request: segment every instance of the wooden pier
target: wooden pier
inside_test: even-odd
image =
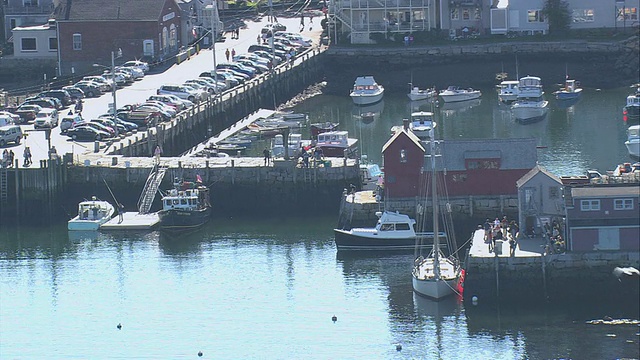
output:
[[[160,219],[157,213],[143,214],[136,212],[125,212],[121,223],[118,215],[117,215],[104,224],[100,225],[100,230],[107,231],[143,230],[153,230],[159,223]]]

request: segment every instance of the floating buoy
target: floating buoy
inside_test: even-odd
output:
[[[472,303],[473,305],[477,305],[478,301],[478,297],[474,295],[473,297],[472,295]]]
[[[332,317],[332,321],[335,323],[337,320],[337,316],[333,315]]]
[[[122,327],[121,323],[120,322],[117,326],[117,328],[119,331]]]
[[[203,354],[200,350],[198,353],[199,358],[200,357],[204,356],[203,355]]]
[[[396,349],[397,351],[401,351],[402,349],[402,345],[400,344],[396,344]]]

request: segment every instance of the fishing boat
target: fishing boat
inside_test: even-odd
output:
[[[210,220],[212,209],[210,200],[209,189],[203,185],[199,175],[196,182],[188,182],[180,180],[176,178],[173,184],[174,188],[162,193],[162,208],[158,213],[160,221],[160,228],[165,231],[173,232],[177,232],[195,229],[203,225]]]
[[[419,87],[415,87],[412,83],[409,83],[410,89],[409,93],[407,94],[410,100],[413,101],[425,100],[426,99],[432,98],[437,95],[437,92],[435,88],[420,89]]]
[[[525,76],[520,79],[518,84],[519,92],[516,100],[511,106],[511,111],[516,121],[523,124],[528,124],[540,121],[544,119],[548,112],[548,101],[544,100],[544,92],[542,86],[541,80],[539,77],[531,76]]]
[[[318,135],[318,134],[330,131],[333,131],[337,129],[339,125],[339,123],[335,123],[327,121],[328,122],[320,123],[314,123],[310,124],[310,131],[312,139],[316,139]]]
[[[413,290],[418,294],[437,300],[455,294],[461,278],[462,269],[456,255],[457,251],[451,218],[451,214],[448,210],[443,213],[443,219],[447,241],[451,241],[450,250],[455,250],[449,256],[445,256],[441,249],[441,236],[433,236],[433,245],[428,256],[422,256],[424,238],[419,237],[416,241],[416,256],[412,272],[412,282]],[[440,233],[440,201],[438,191],[443,188],[442,183],[438,184],[440,176],[436,170],[436,157],[442,156],[438,152],[432,129],[429,154],[431,166],[430,186],[431,202],[433,211],[432,218],[433,233]],[[422,214],[424,220],[426,212],[422,206],[418,212]],[[449,209],[448,203],[444,208]],[[425,195],[425,206],[427,197]]]
[[[436,125],[433,116],[434,116],[432,112],[413,112],[410,119],[409,128],[415,135],[422,140],[426,139],[430,136],[431,131]]]
[[[480,98],[481,94],[480,90],[476,90],[471,88],[464,89],[457,86],[449,86],[448,88],[440,92],[439,95],[442,98],[444,102],[453,102],[466,101],[475,99]]]
[[[627,140],[625,141],[625,145],[628,151],[629,155],[636,158],[640,157],[640,125],[631,125],[627,130]]]
[[[627,121],[630,117],[637,119],[640,117],[640,84],[638,84],[634,93],[627,96],[626,100],[626,104],[623,110],[624,120]]]
[[[100,226],[110,220],[114,216],[115,210],[114,206],[109,203],[110,202],[100,200],[93,196],[91,200],[85,200],[79,203],[77,216],[68,221],[68,230],[77,231],[98,230]]]
[[[397,212],[385,211],[383,212],[377,212],[378,220],[375,227],[370,228],[334,229],[334,233],[337,250],[408,250],[414,248],[416,236],[415,227],[416,221],[407,215]]]
[[[350,157],[352,158],[357,156],[357,149],[358,139],[349,137],[347,131],[331,131],[319,134],[315,145],[322,150],[322,154],[327,157]]]
[[[350,96],[354,104],[359,105],[363,105],[372,104],[378,102],[383,99],[384,91],[384,87],[376,82],[373,76],[364,76],[356,78],[352,91],[350,92]]]
[[[582,90],[579,86],[578,81],[571,79],[567,79],[563,87],[559,90],[554,93],[556,100],[574,100],[580,97]]]

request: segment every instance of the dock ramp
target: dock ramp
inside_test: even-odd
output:
[[[156,194],[163,179],[166,172],[167,168],[159,165],[155,165],[152,169],[146,181],[145,186],[142,192],[138,202],[138,208],[139,214],[145,214],[149,213],[151,207]]]

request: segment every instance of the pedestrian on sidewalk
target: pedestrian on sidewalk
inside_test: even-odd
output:
[[[225,52],[225,54],[227,61],[229,61],[230,53],[229,49],[227,48]]]
[[[234,58],[236,54],[236,53],[235,49],[232,49],[231,54],[232,56],[230,57]]]
[[[266,147],[263,151],[264,159],[264,165],[267,166],[269,165],[271,156],[270,152]]]

